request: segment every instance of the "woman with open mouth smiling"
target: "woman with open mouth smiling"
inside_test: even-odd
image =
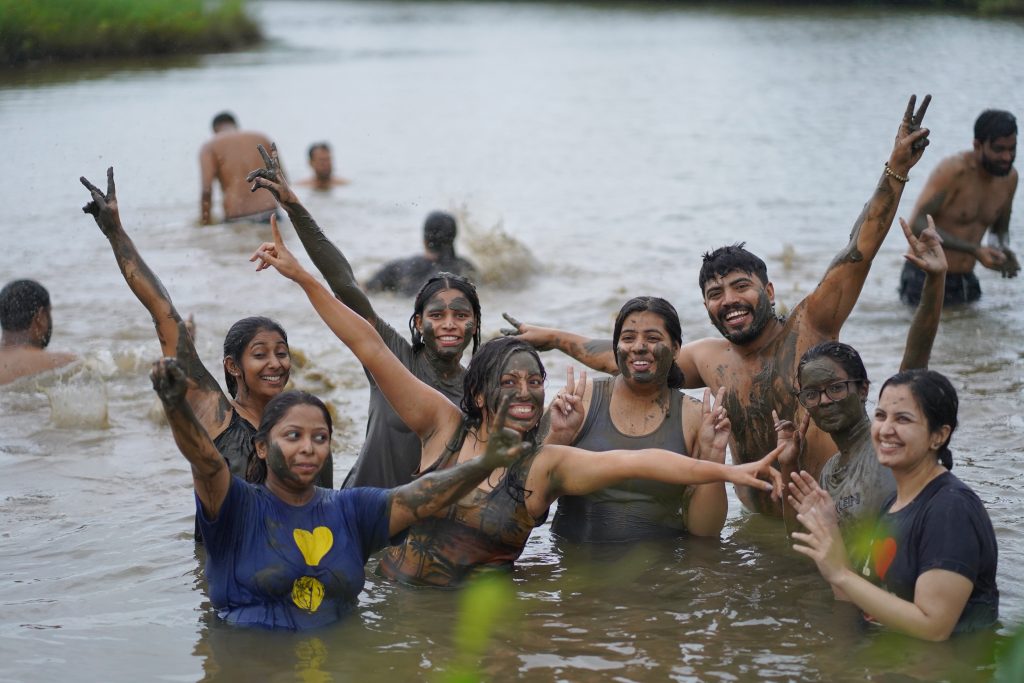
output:
[[[523,549],[532,529],[545,522],[550,505],[564,494],[583,495],[629,478],[651,479],[680,486],[730,481],[779,494],[782,476],[771,466],[778,450],[751,464],[734,466],[694,459],[662,449],[614,450],[598,453],[546,442],[527,453],[505,468],[498,469],[461,499],[432,516],[413,525],[404,543],[388,550],[379,566],[384,575],[407,583],[450,586],[483,569],[510,568]],[[374,328],[305,271],[285,246],[274,224],[274,243],[263,243],[254,255],[262,268],[272,267],[301,286],[319,315],[365,366],[399,416],[422,441],[420,472],[444,471],[480,456],[495,433],[499,405],[508,400],[507,427],[521,434],[525,441],[537,442],[544,400],[545,372],[535,349],[513,336],[490,340],[475,354],[466,373],[460,407],[417,378],[389,350]],[[580,402],[587,384],[584,376],[579,383],[572,383],[551,403],[551,441],[563,442],[579,428]],[[713,408],[706,391],[699,427],[701,452],[724,451],[730,432],[729,420],[721,406]]]
[[[201,362],[192,338],[161,282],[144,261],[121,224],[112,168],[108,168],[106,194],[83,177],[80,182],[90,191],[91,201],[83,207],[83,212],[90,214],[109,241],[121,272],[132,291],[152,316],[163,355],[177,358],[190,383],[186,396],[188,403],[228,464],[232,475],[245,476],[256,457],[252,440],[267,403],[285,389],[290,376],[291,360],[286,332],[278,323],[266,317],[250,317],[237,321],[229,330],[224,341],[223,363],[226,384],[231,397],[226,396],[214,378]],[[317,477],[317,486],[333,487],[333,462],[330,458]]]
[[[372,325],[389,349],[415,377],[436,389],[453,402],[461,400],[464,370],[460,360],[472,341],[474,353],[480,341],[480,302],[474,285],[464,277],[449,273],[442,273],[427,280],[417,294],[409,324],[411,344],[377,314],[365,292],[359,285],[346,257],[326,236],[292,190],[280,169],[276,145],[269,152],[259,147],[266,166],[249,174],[253,192],[261,188],[270,191],[288,215],[307,253],[338,299]],[[418,437],[408,429],[387,400],[371,374],[367,372],[370,390],[366,437],[356,462],[348,473],[342,487],[371,486],[390,488],[409,482],[419,466],[421,445]]]

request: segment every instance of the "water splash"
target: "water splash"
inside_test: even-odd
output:
[[[540,270],[539,263],[527,246],[506,231],[501,218],[489,228],[482,225],[472,216],[466,203],[451,209],[461,227],[462,235],[461,241],[471,253],[480,273],[480,284],[502,288],[511,288],[520,287],[527,283],[532,276]]]

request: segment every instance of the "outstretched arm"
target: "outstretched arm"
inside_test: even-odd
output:
[[[929,130],[920,127],[930,100],[930,95],[926,95],[919,109],[915,112],[916,96],[911,96],[897,135],[895,144],[874,193],[854,225],[849,244],[835,259],[814,291],[805,299],[807,319],[810,325],[823,336],[835,338],[855,305],[867,276],[872,262],[890,228],[910,170],[919,160],[928,141]]]
[[[518,433],[504,427],[511,397],[507,395],[502,398],[497,411],[495,426],[489,433],[486,452],[471,460],[446,469],[432,472],[394,490],[391,497],[389,536],[393,536],[414,523],[431,516],[443,508],[454,503],[469,493],[495,469],[512,466],[515,460],[532,452],[533,444],[522,441]]]
[[[187,392],[188,380],[182,367],[174,358],[165,358],[155,363],[150,374],[154,389],[161,401],[174,437],[179,449],[191,465],[195,490],[207,514],[213,519],[217,516],[227,494],[230,483],[230,472],[227,462],[214,445],[208,433],[199,422],[185,397]]]
[[[224,429],[230,419],[231,406],[217,382],[202,364],[191,338],[184,330],[185,324],[173,305],[165,288],[137,251],[121,224],[112,167],[107,170],[107,190],[106,195],[82,176],[79,181],[90,191],[91,201],[83,207],[83,211],[93,216],[97,224],[110,243],[117,263],[128,286],[152,316],[163,356],[176,357],[189,380],[188,400],[207,432],[218,434]]]
[[[272,266],[283,275],[301,286],[316,311],[332,331],[353,353],[364,367],[369,371],[388,402],[407,426],[423,440],[429,438],[441,424],[459,419],[461,413],[443,394],[419,380],[388,348],[372,325],[334,296],[298,263],[294,256],[283,243],[276,219],[272,218],[271,223],[274,242],[264,242],[249,260],[260,262],[256,270],[262,270]]]
[[[546,479],[536,487],[545,490],[549,502],[561,495],[585,495],[630,478],[648,479],[676,485],[694,485],[715,482],[727,482],[773,492],[773,497],[781,495],[782,485],[780,473],[771,466],[781,449],[774,450],[759,461],[735,466],[700,460],[661,449],[621,450],[594,452],[566,446],[545,446],[531,469],[531,485],[534,481],[533,469]]]
[[[307,253],[338,299],[372,324],[376,324],[377,316],[368,298],[359,285],[347,259],[337,246],[328,239],[306,208],[301,203],[288,184],[280,165],[276,145],[272,144],[269,154],[261,144],[258,148],[266,167],[250,172],[246,180],[252,183],[252,191],[262,188],[270,191],[287,213]]]
[[[936,231],[932,217],[927,215],[928,227],[916,237],[906,221],[900,218],[900,223],[909,246],[909,252],[903,257],[926,273],[920,301],[915,312],[908,334],[900,371],[927,367],[930,355],[941,317],[945,288],[945,279],[947,264],[941,241]]]
[[[507,336],[514,336],[532,345],[539,351],[546,351],[556,349],[570,356],[586,366],[598,371],[614,374],[618,372],[612,347],[610,340],[600,340],[592,339],[573,333],[553,328],[548,328],[522,323],[507,313],[502,313],[503,317],[511,324],[512,328],[502,328],[501,333]]]

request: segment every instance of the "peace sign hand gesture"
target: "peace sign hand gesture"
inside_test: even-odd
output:
[[[723,385],[715,396],[714,407],[712,407],[710,389],[704,388],[701,423],[698,434],[698,451],[700,459],[724,464],[726,451],[731,433],[731,423],[723,403],[726,389]]]
[[[895,145],[888,162],[889,168],[900,175],[906,177],[909,171],[921,157],[925,148],[929,143],[928,136],[930,132],[928,128],[922,128],[921,124],[931,100],[931,95],[926,95],[923,99],[920,107],[915,112],[916,96],[912,94],[896,137]]]
[[[280,164],[276,143],[272,143],[270,154],[260,143],[257,147],[266,167],[259,169],[255,169],[247,175],[246,180],[252,183],[251,191],[254,192],[261,188],[266,189],[272,193],[279,203],[283,204],[298,203],[298,198],[294,193],[287,182]]]
[[[585,415],[583,408],[583,397],[585,393],[587,384],[587,373],[581,370],[579,382],[575,381],[574,369],[571,365],[567,370],[567,379],[565,388],[557,393],[548,410],[550,422],[546,443],[564,445],[570,444],[575,437],[582,425]]]
[[[482,457],[483,464],[490,470],[509,466],[519,458],[529,454],[534,448],[532,443],[522,440],[521,434],[505,426],[508,411],[512,396],[506,395],[501,398],[492,428],[488,432],[487,448]]]
[[[106,195],[84,177],[80,177],[80,182],[89,190],[92,200],[82,207],[83,212],[92,215],[103,233],[108,236],[114,231],[119,230],[121,226],[118,209],[114,179],[113,168],[108,166],[107,173],[107,190]]]

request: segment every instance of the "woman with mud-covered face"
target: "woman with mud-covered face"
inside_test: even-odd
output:
[[[785,482],[799,470],[797,449],[810,420],[831,437],[840,451],[827,460],[819,476],[819,485],[828,492],[835,503],[835,512],[848,547],[856,548],[866,526],[872,526],[880,513],[882,504],[896,489],[896,483],[889,469],[880,464],[870,437],[870,421],[866,408],[870,385],[864,364],[858,352],[849,345],[836,341],[827,341],[810,348],[802,357],[797,368],[796,397],[806,413],[799,429],[787,421],[776,421],[776,427],[784,441],[793,438],[792,447],[781,452],[779,460]],[[900,220],[910,250],[904,257],[926,272],[926,281],[907,336],[901,370],[926,367],[941,315],[946,265],[945,256],[933,224],[918,236],[914,235],[905,221]],[[791,531],[797,528],[793,507],[784,506],[787,529]]]
[[[192,409],[235,475],[245,476],[256,458],[252,438],[256,431],[267,403],[285,389],[290,378],[291,360],[287,336],[284,330],[277,322],[265,317],[250,317],[237,321],[229,330],[224,340],[223,365],[227,396],[201,361],[194,345],[191,332],[176,310],[165,288],[140,255],[121,224],[112,168],[107,170],[108,182],[105,194],[83,177],[80,182],[90,191],[91,200],[82,210],[92,215],[110,243],[118,265],[129,287],[152,316],[163,355],[176,358],[190,381],[186,397]],[[333,461],[329,458],[317,481],[319,486],[333,487]]]
[[[709,460],[698,460],[662,449],[617,450],[595,453],[568,446],[546,444],[534,448],[503,469],[499,468],[454,504],[412,527],[405,542],[387,551],[380,565],[384,575],[409,583],[448,586],[487,568],[509,568],[522,551],[531,531],[545,521],[550,505],[562,495],[584,495],[630,478],[651,479],[678,486],[730,481],[777,493],[782,480],[771,466],[777,451],[756,462],[734,467]],[[544,401],[545,371],[534,348],[515,338],[496,338],[481,346],[467,369],[460,407],[417,378],[391,352],[370,324],[332,295],[296,261],[273,226],[275,242],[262,244],[254,256],[265,267],[272,267],[301,286],[320,316],[366,367],[398,415],[423,443],[419,465],[422,472],[440,472],[477,458],[498,430],[496,407],[507,401],[506,426],[536,445]],[[587,387],[585,375],[577,384],[571,374],[565,390],[551,403],[551,434],[576,433],[581,418],[581,399]],[[701,414],[700,437],[703,451],[724,450],[731,430],[722,406],[713,407],[706,392]]]
[[[613,331],[613,344],[619,375],[592,382],[581,399],[581,424],[568,443],[582,449],[599,452],[619,448],[627,450],[658,448],[694,458],[724,463],[724,449],[707,448],[700,438],[703,408],[700,402],[682,394],[683,376],[674,359],[682,342],[679,316],[669,301],[656,297],[637,297],[625,303],[618,314]],[[728,509],[724,481],[683,486],[641,479],[629,479],[583,496],[562,495],[551,528],[556,535],[574,542],[622,542],[684,535],[717,536],[723,527]]]
[[[411,336],[411,343],[378,316],[365,292],[360,286],[345,255],[326,236],[292,190],[280,169],[276,146],[269,153],[260,147],[266,168],[254,170],[249,176],[253,191],[263,188],[271,192],[288,215],[305,249],[337,298],[373,326],[390,351],[420,380],[431,386],[453,402],[461,400],[464,369],[460,361],[471,344],[474,353],[480,341],[480,302],[474,285],[462,276],[444,273],[429,278],[418,291],[408,325]],[[372,376],[367,372],[370,390],[366,437],[356,462],[346,477],[342,487],[365,486],[394,487],[410,481],[420,462],[420,440],[408,430],[386,399]]]
[[[958,399],[955,389],[943,375],[931,370],[917,369],[899,373],[885,381],[871,422],[869,434],[880,464],[892,472],[897,490],[883,503],[880,516],[867,537],[867,550],[852,563],[838,526],[834,501],[806,471],[792,478],[789,501],[806,531],[793,533],[794,549],[814,560],[820,572],[838,594],[860,607],[866,620],[926,640],[945,640],[952,634],[991,627],[998,618],[999,593],[996,584],[997,554],[996,537],[986,510],[974,492],[951,473],[954,458],[948,445],[957,426]]]
[[[318,487],[314,483],[330,456],[332,420],[324,404],[313,395],[293,391],[281,393],[267,404],[254,440],[262,473],[260,485],[232,476],[223,458],[196,417],[185,397],[189,380],[177,360],[168,358],[155,362],[151,376],[179,448],[192,466],[197,512],[206,546],[205,570],[210,600],[223,620],[237,626],[298,630],[322,626],[340,619],[352,609],[364,583],[364,567],[370,555],[392,541],[411,524],[426,519],[471,490],[495,468],[508,466],[525,448],[518,432],[502,428],[508,408],[507,401],[498,405],[495,425],[486,448],[479,456],[460,465],[420,477],[416,481],[391,490],[372,488],[335,490]]]

